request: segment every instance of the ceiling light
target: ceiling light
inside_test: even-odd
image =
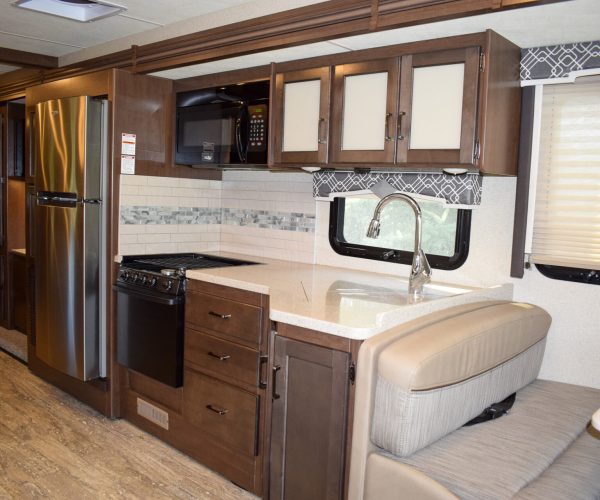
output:
[[[12,5],[18,7],[67,18],[82,22],[88,22],[114,15],[126,10],[125,7],[102,1],[80,0],[19,0]]]

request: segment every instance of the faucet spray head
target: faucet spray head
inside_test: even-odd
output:
[[[373,218],[370,223],[366,234],[366,237],[375,239],[379,237],[380,231],[380,223],[379,219],[375,218]]]

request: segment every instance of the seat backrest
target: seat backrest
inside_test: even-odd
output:
[[[361,347],[358,358],[349,496],[356,499],[362,498],[365,466],[368,455],[378,447],[400,456],[407,456],[461,426],[491,404],[501,400],[536,378],[541,364],[546,336],[551,320],[546,312],[533,305],[502,301],[489,301],[458,306],[419,318],[369,339]]]

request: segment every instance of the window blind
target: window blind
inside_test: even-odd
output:
[[[541,133],[537,188],[533,228],[532,259],[534,263],[596,270],[600,270],[600,78],[596,77],[578,78],[577,83],[545,86],[542,100]]]

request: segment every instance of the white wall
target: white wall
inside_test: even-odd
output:
[[[454,271],[433,270],[433,281],[482,286],[511,282],[514,286],[514,299],[540,305],[551,314],[553,321],[548,338],[546,352],[540,376],[544,378],[600,388],[600,287],[548,279],[534,269],[526,271],[523,280],[509,278],[516,182],[515,178],[484,177],[482,204],[473,211],[470,252],[466,264]],[[316,214],[315,232],[304,232],[226,224],[204,228],[177,227],[176,232],[167,232],[167,227],[148,225],[137,228],[121,225],[121,253],[146,253],[137,250],[172,248],[179,251],[219,249],[247,254],[366,270],[408,277],[409,266],[341,256],[332,251],[328,240],[330,203],[313,201],[311,175],[301,173],[239,172],[225,172],[223,182],[201,181],[209,184],[197,185],[196,204],[236,209],[262,210],[277,214]],[[194,193],[180,190],[197,181],[135,177],[122,183],[122,204],[150,205],[169,201],[166,197]],[[181,196],[183,201],[170,200],[188,206],[191,201],[188,196]],[[193,234],[200,234],[197,241],[179,242],[181,238],[194,238]]]

